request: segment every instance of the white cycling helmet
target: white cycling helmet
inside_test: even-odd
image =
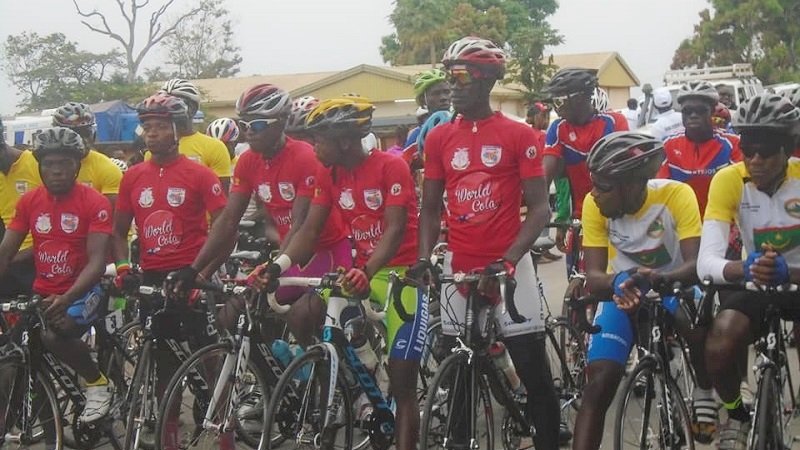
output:
[[[599,87],[596,87],[592,95],[591,99],[592,105],[597,112],[600,113],[607,111],[609,108],[609,99],[608,95],[605,90]]]
[[[201,98],[200,92],[194,84],[186,80],[178,78],[167,80],[161,87],[160,91],[180,98],[182,99],[191,101],[199,105]]]
[[[233,142],[237,141],[240,135],[240,131],[235,121],[230,118],[220,118],[211,122],[208,126],[206,132],[207,135],[215,138],[225,143]]]
[[[710,82],[703,80],[697,80],[695,81],[691,81],[686,84],[682,85],[677,95],[677,100],[678,104],[682,104],[686,100],[690,98],[695,98],[704,100],[713,106],[719,101],[719,95],[717,90]]]

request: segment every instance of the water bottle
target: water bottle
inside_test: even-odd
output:
[[[297,373],[294,378],[299,381],[306,381],[309,377],[311,366],[310,364],[305,364]],[[294,359],[300,358],[305,352],[303,348],[299,345],[295,344],[289,344],[289,350],[292,357]]]
[[[489,348],[489,355],[492,359],[495,365],[506,377],[512,390],[515,395],[521,396],[526,394],[525,387],[523,386],[508,352],[505,346],[502,342],[494,342]]]
[[[373,374],[380,390],[385,394],[388,392],[389,380],[385,369],[382,364],[379,363],[377,356],[371,347],[369,341],[365,339],[365,342],[359,346],[355,348],[355,352],[368,371]]]
[[[281,339],[275,339],[271,345],[271,349],[274,356],[283,366],[285,369],[289,365],[292,359],[292,355],[289,344],[285,341]]]

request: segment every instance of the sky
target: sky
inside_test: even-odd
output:
[[[383,65],[379,50],[381,37],[393,31],[388,19],[393,7],[392,0],[225,0],[234,20],[236,40],[243,58],[240,75],[261,75],[341,70],[363,63]],[[559,10],[551,17],[551,23],[564,37],[564,44],[552,49],[553,54],[610,51],[619,52],[642,82],[658,85],[671,62],[674,51],[682,40],[690,36],[699,18],[698,13],[709,5],[707,0],[559,0]],[[70,0],[1,0],[0,5],[0,39],[3,43],[9,35],[30,31],[44,35],[54,32],[62,32],[71,40],[78,42],[81,49],[98,52],[113,49],[114,41],[89,31],[82,25]],[[0,115],[14,114],[18,100],[5,74],[0,74]],[[77,0],[83,9],[98,8],[109,13],[110,24],[115,25],[116,4],[110,0]],[[145,60],[143,67],[150,67],[164,63],[164,52],[154,48]],[[187,7],[198,0],[176,0],[176,6]],[[154,4],[160,4],[159,0],[150,0]]]

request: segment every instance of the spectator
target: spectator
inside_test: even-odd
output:
[[[638,119],[640,112],[638,102],[635,98],[630,98],[627,102],[627,108],[622,111],[623,117],[624,115],[628,123],[629,130],[636,130],[638,127]]]
[[[409,131],[408,127],[404,125],[399,125],[395,130],[395,144],[390,147],[386,150],[387,153],[398,156],[401,156],[404,148],[403,145],[407,140]]]
[[[682,115],[673,109],[673,100],[670,91],[666,88],[662,87],[657,89],[653,93],[653,105],[659,114],[652,126],[652,134],[656,139],[663,140],[669,136],[683,131]]]

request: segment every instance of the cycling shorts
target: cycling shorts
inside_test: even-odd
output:
[[[325,248],[320,248],[316,252],[305,266],[294,265],[281,275],[288,277],[319,277],[325,274],[352,267],[353,262],[352,257],[352,247],[349,239],[344,239]],[[289,304],[294,303],[297,299],[310,290],[310,288],[294,286],[279,287],[276,293],[276,298],[279,304]]]
[[[105,296],[101,287],[98,284],[91,289],[82,297],[72,303],[66,310],[68,316],[74,320],[77,325],[82,326],[90,326],[99,316],[103,309],[103,305]]]
[[[751,334],[754,338],[760,337],[763,332],[762,327],[764,323],[767,307],[771,303],[779,308],[782,319],[786,321],[800,321],[800,292],[788,292],[771,294],[759,292],[728,290],[719,290],[720,304],[720,313],[725,310],[735,310],[748,317]]]
[[[545,328],[545,320],[544,302],[540,295],[538,280],[531,255],[528,253],[517,263],[514,277],[517,283],[514,300],[519,314],[526,318],[524,323],[515,323],[507,312],[498,318],[503,336],[510,337],[532,333],[543,332]],[[463,334],[466,314],[467,299],[456,286],[452,285],[442,285],[440,306],[442,329],[443,334],[449,336],[458,336]],[[444,274],[452,274],[452,263],[453,255],[448,251],[445,255],[443,270]],[[479,318],[482,324],[486,317],[485,310]]]
[[[587,353],[587,359],[589,363],[599,360],[610,360],[623,365],[627,362],[629,354],[634,342],[634,334],[635,326],[633,322],[639,315],[640,310],[631,314],[624,312],[613,301],[599,302],[593,324],[600,327],[601,332],[591,335]],[[680,305],[677,297],[671,296],[663,299],[663,306],[671,316],[675,316]]]
[[[393,303],[389,304],[384,321],[387,333],[386,339],[389,358],[393,359],[417,361],[421,359],[427,336],[427,329],[429,313],[428,308],[429,301],[426,290],[409,287],[404,287],[401,293],[401,301],[406,314],[413,314],[413,320],[406,322],[400,316]],[[389,297],[389,275],[393,270],[401,276],[405,274],[407,267],[385,267],[374,274],[370,282],[371,293],[369,297],[376,310],[382,310],[385,306],[387,301],[393,301]],[[326,301],[330,294],[330,290],[322,290],[321,297]],[[343,317],[351,311],[345,310]],[[345,319],[341,317],[340,322],[344,323]]]

